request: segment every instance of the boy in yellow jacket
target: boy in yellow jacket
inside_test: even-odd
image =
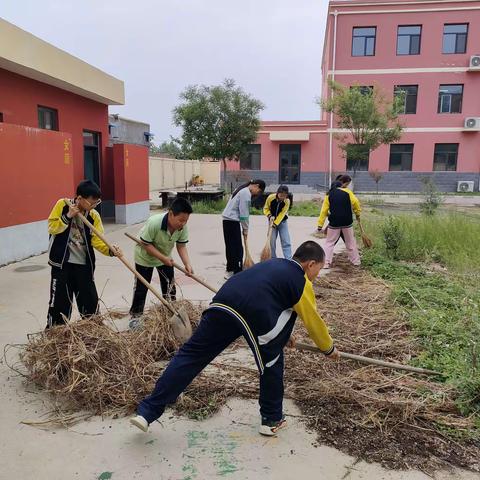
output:
[[[69,206],[64,199],[58,200],[51,212],[48,219],[48,232],[50,236],[48,262],[52,268],[51,275],[50,298],[47,319],[47,328],[65,323],[65,319],[70,319],[74,296],[77,303],[78,309],[82,317],[97,314],[98,306],[98,296],[94,280],[95,259],[94,248],[107,256],[121,256],[122,252],[116,245],[113,251],[98,237],[85,226],[78,217],[78,213],[82,213],[99,231],[103,233],[103,225],[99,214],[94,208],[100,204],[101,191],[93,181],[84,180],[77,186],[75,198],[70,201],[73,205]]]

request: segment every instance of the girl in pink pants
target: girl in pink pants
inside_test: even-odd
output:
[[[353,212],[359,221],[361,211],[359,202],[355,195],[347,187],[352,179],[347,175],[343,175],[340,180],[334,182],[324,200],[318,221],[318,229],[327,233],[326,242],[324,246],[325,254],[325,263],[324,268],[330,268],[332,260],[334,248],[341,235],[343,239],[347,250],[349,261],[354,265],[360,265],[361,261],[354,234],[353,227]],[[328,227],[324,226],[328,216]]]

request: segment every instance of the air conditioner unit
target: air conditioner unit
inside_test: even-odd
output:
[[[457,184],[457,192],[473,192],[474,190],[474,181],[458,181]]]
[[[464,128],[465,130],[478,131],[480,130],[480,117],[466,117],[464,121]]]
[[[470,58],[469,66],[469,70],[476,70],[480,71],[480,55],[472,55]]]

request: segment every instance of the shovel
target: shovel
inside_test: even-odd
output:
[[[176,310],[171,303],[164,299],[162,294],[155,289],[122,255],[117,257],[135,276],[147,289],[151,291],[172,314],[169,321],[175,336],[178,340],[183,342],[191,336],[192,332],[191,324],[186,310],[183,308]],[[91,224],[83,214],[79,213],[77,215],[84,224],[108,246],[111,251],[113,251],[113,247],[107,240],[104,235]],[[65,199],[65,203],[70,207],[75,206],[67,199]]]

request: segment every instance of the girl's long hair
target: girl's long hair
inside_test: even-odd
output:
[[[231,198],[233,198],[237,195],[239,191],[253,184],[258,186],[262,191],[264,191],[266,187],[266,185],[264,181],[260,179],[255,179],[247,182],[237,187],[233,192]]]
[[[329,191],[328,190],[328,195],[334,190],[342,186],[342,182],[340,181],[334,181],[331,185]]]

